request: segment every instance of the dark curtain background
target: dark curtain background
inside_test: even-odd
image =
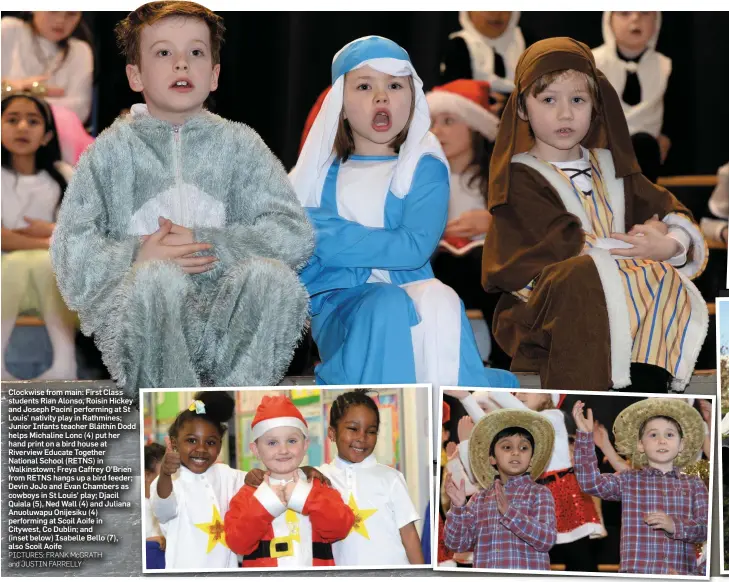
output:
[[[319,94],[330,82],[330,66],[333,55],[346,43],[361,36],[376,34],[390,38],[407,49],[427,89],[438,84],[440,54],[449,34],[459,29],[458,12],[221,12],[227,28],[226,39],[222,52],[220,85],[211,108],[222,116],[252,125],[289,169],[295,163],[303,124],[310,108]],[[673,142],[665,174],[713,174],[729,157],[729,12],[665,12],[657,49],[673,59],[673,70],[666,105],[664,131]],[[119,12],[99,12],[85,14],[94,34],[97,52],[98,124],[100,129],[108,127],[121,110],[142,99],[128,88],[124,70],[125,64],[116,47],[113,32],[114,24],[126,15]],[[522,12],[521,26],[528,44],[549,36],[572,36],[594,48],[602,43],[601,12],[560,12]]]

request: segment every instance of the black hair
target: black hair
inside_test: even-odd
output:
[[[28,99],[36,105],[44,121],[44,132],[51,131],[53,135],[48,143],[39,147],[35,155],[36,173],[45,170],[59,186],[61,190],[61,196],[59,206],[68,183],[55,166],[61,159],[60,147],[55,124],[50,106],[44,99],[28,93],[16,93],[4,98],[1,104],[1,112],[4,113],[11,102],[20,98]],[[0,162],[3,168],[15,173],[12,163],[12,153],[2,145],[1,150]]]
[[[638,433],[638,440],[642,439],[647,425],[650,421],[657,419],[662,419],[667,421],[674,425],[677,430],[681,439],[683,439],[683,431],[681,427],[679,422],[675,419],[671,417],[662,415],[658,415],[649,418],[644,421],[640,426]]]
[[[144,466],[145,472],[153,472],[156,464],[162,461],[166,451],[165,447],[158,443],[151,443],[144,446]]]
[[[503,429],[495,435],[490,445],[489,452],[489,456],[495,456],[495,449],[496,445],[501,439],[513,436],[522,436],[528,440],[533,451],[535,447],[534,439],[531,433],[525,429],[521,427],[514,426]]]
[[[193,396],[193,400],[199,400],[204,404],[205,412],[199,415],[193,407],[193,410],[187,409],[179,413],[175,420],[168,429],[168,433],[171,438],[177,438],[179,430],[184,423],[190,420],[202,419],[212,424],[217,430],[222,438],[228,429],[226,423],[232,416],[235,405],[234,399],[225,391],[202,391],[197,393]]]
[[[331,407],[330,414],[330,426],[336,429],[338,424],[350,406],[364,405],[372,410],[376,414],[377,428],[379,431],[380,421],[380,417],[378,408],[373,398],[366,394],[371,391],[367,389],[355,389],[355,390],[343,393],[337,397]]]
[[[477,169],[469,179],[467,185],[470,189],[478,179],[478,186],[484,202],[488,203],[487,195],[488,191],[489,173],[489,168],[493,146],[485,137],[475,130],[471,130],[472,156],[472,161],[469,168]]]

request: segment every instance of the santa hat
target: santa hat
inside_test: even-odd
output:
[[[442,402],[442,424],[444,424],[450,421],[450,407],[446,402]]]
[[[553,405],[558,409],[560,408],[565,399],[566,395],[564,394],[555,393],[551,393],[550,395],[552,400]]]
[[[451,113],[461,118],[464,123],[491,141],[495,140],[498,130],[499,118],[489,111],[489,84],[484,81],[465,79],[459,79],[441,86],[435,87],[426,96],[431,115],[436,115],[442,113]]]
[[[256,411],[255,416],[251,424],[252,434],[252,439],[256,440],[268,431],[275,428],[284,427],[293,427],[300,430],[308,438],[308,426],[301,413],[287,396],[264,396]]]

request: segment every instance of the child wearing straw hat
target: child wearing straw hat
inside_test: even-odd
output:
[[[547,487],[533,482],[543,471],[551,456],[554,443],[554,428],[541,414],[526,410],[503,409],[487,415],[476,426],[470,439],[469,452],[472,472],[483,488],[466,503],[465,482],[455,483],[449,474],[445,487],[451,502],[444,533],[445,545],[452,550],[459,552],[474,550],[473,566],[478,568],[533,570],[550,570],[549,551],[556,541],[557,533],[554,500]]]
[[[682,474],[679,469],[695,458],[704,441],[704,426],[700,414],[683,400],[649,398],[633,404],[620,413],[613,426],[618,451],[632,459],[633,469],[617,474],[601,474],[598,470],[593,438],[594,423],[591,409],[584,415],[584,402],[578,401],[573,408],[573,415],[578,429],[574,452],[574,466],[578,481],[585,492],[603,499],[622,502],[622,520],[620,550],[620,573],[702,575],[694,546],[707,540],[708,528],[708,490],[699,477]]]

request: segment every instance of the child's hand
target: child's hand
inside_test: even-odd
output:
[[[244,480],[244,484],[252,487],[257,488],[264,482],[265,478],[269,473],[264,471],[259,468],[254,468],[247,472]]]
[[[610,249],[610,253],[614,256],[659,261],[665,261],[670,259],[678,253],[681,247],[677,240],[662,233],[661,229],[652,224],[636,225],[631,229],[632,234],[611,233],[611,237],[633,245],[632,248],[619,249],[621,248]]]
[[[309,466],[305,466],[300,468],[304,473],[308,481],[317,480],[323,484],[331,487],[331,481],[324,475],[320,471],[313,467]]]
[[[29,225],[23,228],[13,229],[13,231],[26,236],[37,238],[48,238],[52,236],[55,225],[54,223],[25,216],[22,218]]]
[[[158,223],[161,228],[165,221],[169,221],[171,225],[170,233],[165,236],[162,240],[162,244],[176,246],[195,243],[194,235],[192,230],[177,224],[163,217],[158,217]]]
[[[703,399],[699,399],[698,404],[699,410],[704,421],[711,427],[712,404],[708,401]]]
[[[460,442],[462,442],[469,439],[472,432],[473,432],[475,425],[472,419],[468,416],[463,416],[459,421],[457,431],[458,437]]]
[[[458,454],[458,449],[457,444],[451,441],[446,445],[446,449],[445,449],[448,460],[451,460],[457,458]]]
[[[504,487],[500,479],[496,478],[494,482],[494,488],[497,505],[497,508],[502,515],[508,511],[509,505],[508,499],[505,492]]]
[[[465,390],[444,390],[444,394],[459,399],[457,400],[461,400],[465,398],[470,395],[470,392]]]
[[[465,479],[461,479],[460,485],[456,485],[450,473],[447,473],[445,483],[446,494],[447,494],[453,506],[460,507],[464,506],[466,502]]]
[[[605,426],[598,422],[594,421],[593,433],[594,443],[600,450],[604,450],[604,447],[610,442],[609,437],[608,431]]]
[[[284,491],[282,486],[276,485],[272,485],[270,482],[270,478],[268,474],[264,477],[264,481],[269,487],[278,497],[282,504],[286,505],[287,501],[284,495]]]
[[[585,404],[581,401],[577,401],[573,407],[572,413],[578,430],[582,432],[592,433],[594,428],[594,422],[591,408],[587,410],[587,414],[585,417],[584,410]]]
[[[166,475],[170,476],[179,470],[181,464],[180,455],[173,446],[169,437],[165,437],[166,451],[161,464],[160,471]]]
[[[645,523],[655,530],[663,530],[670,534],[675,533],[675,524],[672,518],[663,512],[657,512],[644,515],[644,519]]]
[[[299,480],[299,476],[298,471],[294,473],[292,482],[287,483],[283,489],[283,493],[286,505],[288,504],[292,494]]]
[[[474,236],[487,234],[492,218],[491,214],[487,210],[479,209],[465,212],[458,217],[448,222],[443,237],[457,237],[470,238]]]
[[[651,226],[658,230],[661,234],[665,235],[668,234],[668,225],[659,219],[658,214],[655,214],[643,224],[647,226]],[[634,225],[627,234],[630,235],[635,235],[639,232],[635,229]]]
[[[175,262],[188,274],[196,274],[205,272],[213,268],[212,264],[218,260],[214,257],[210,256],[195,257],[193,254],[208,250],[213,246],[208,243],[196,243],[171,246],[161,242],[171,232],[173,223],[165,219],[163,225],[153,234],[143,238],[143,243],[139,250],[135,263],[139,264],[153,260],[169,260]]]

